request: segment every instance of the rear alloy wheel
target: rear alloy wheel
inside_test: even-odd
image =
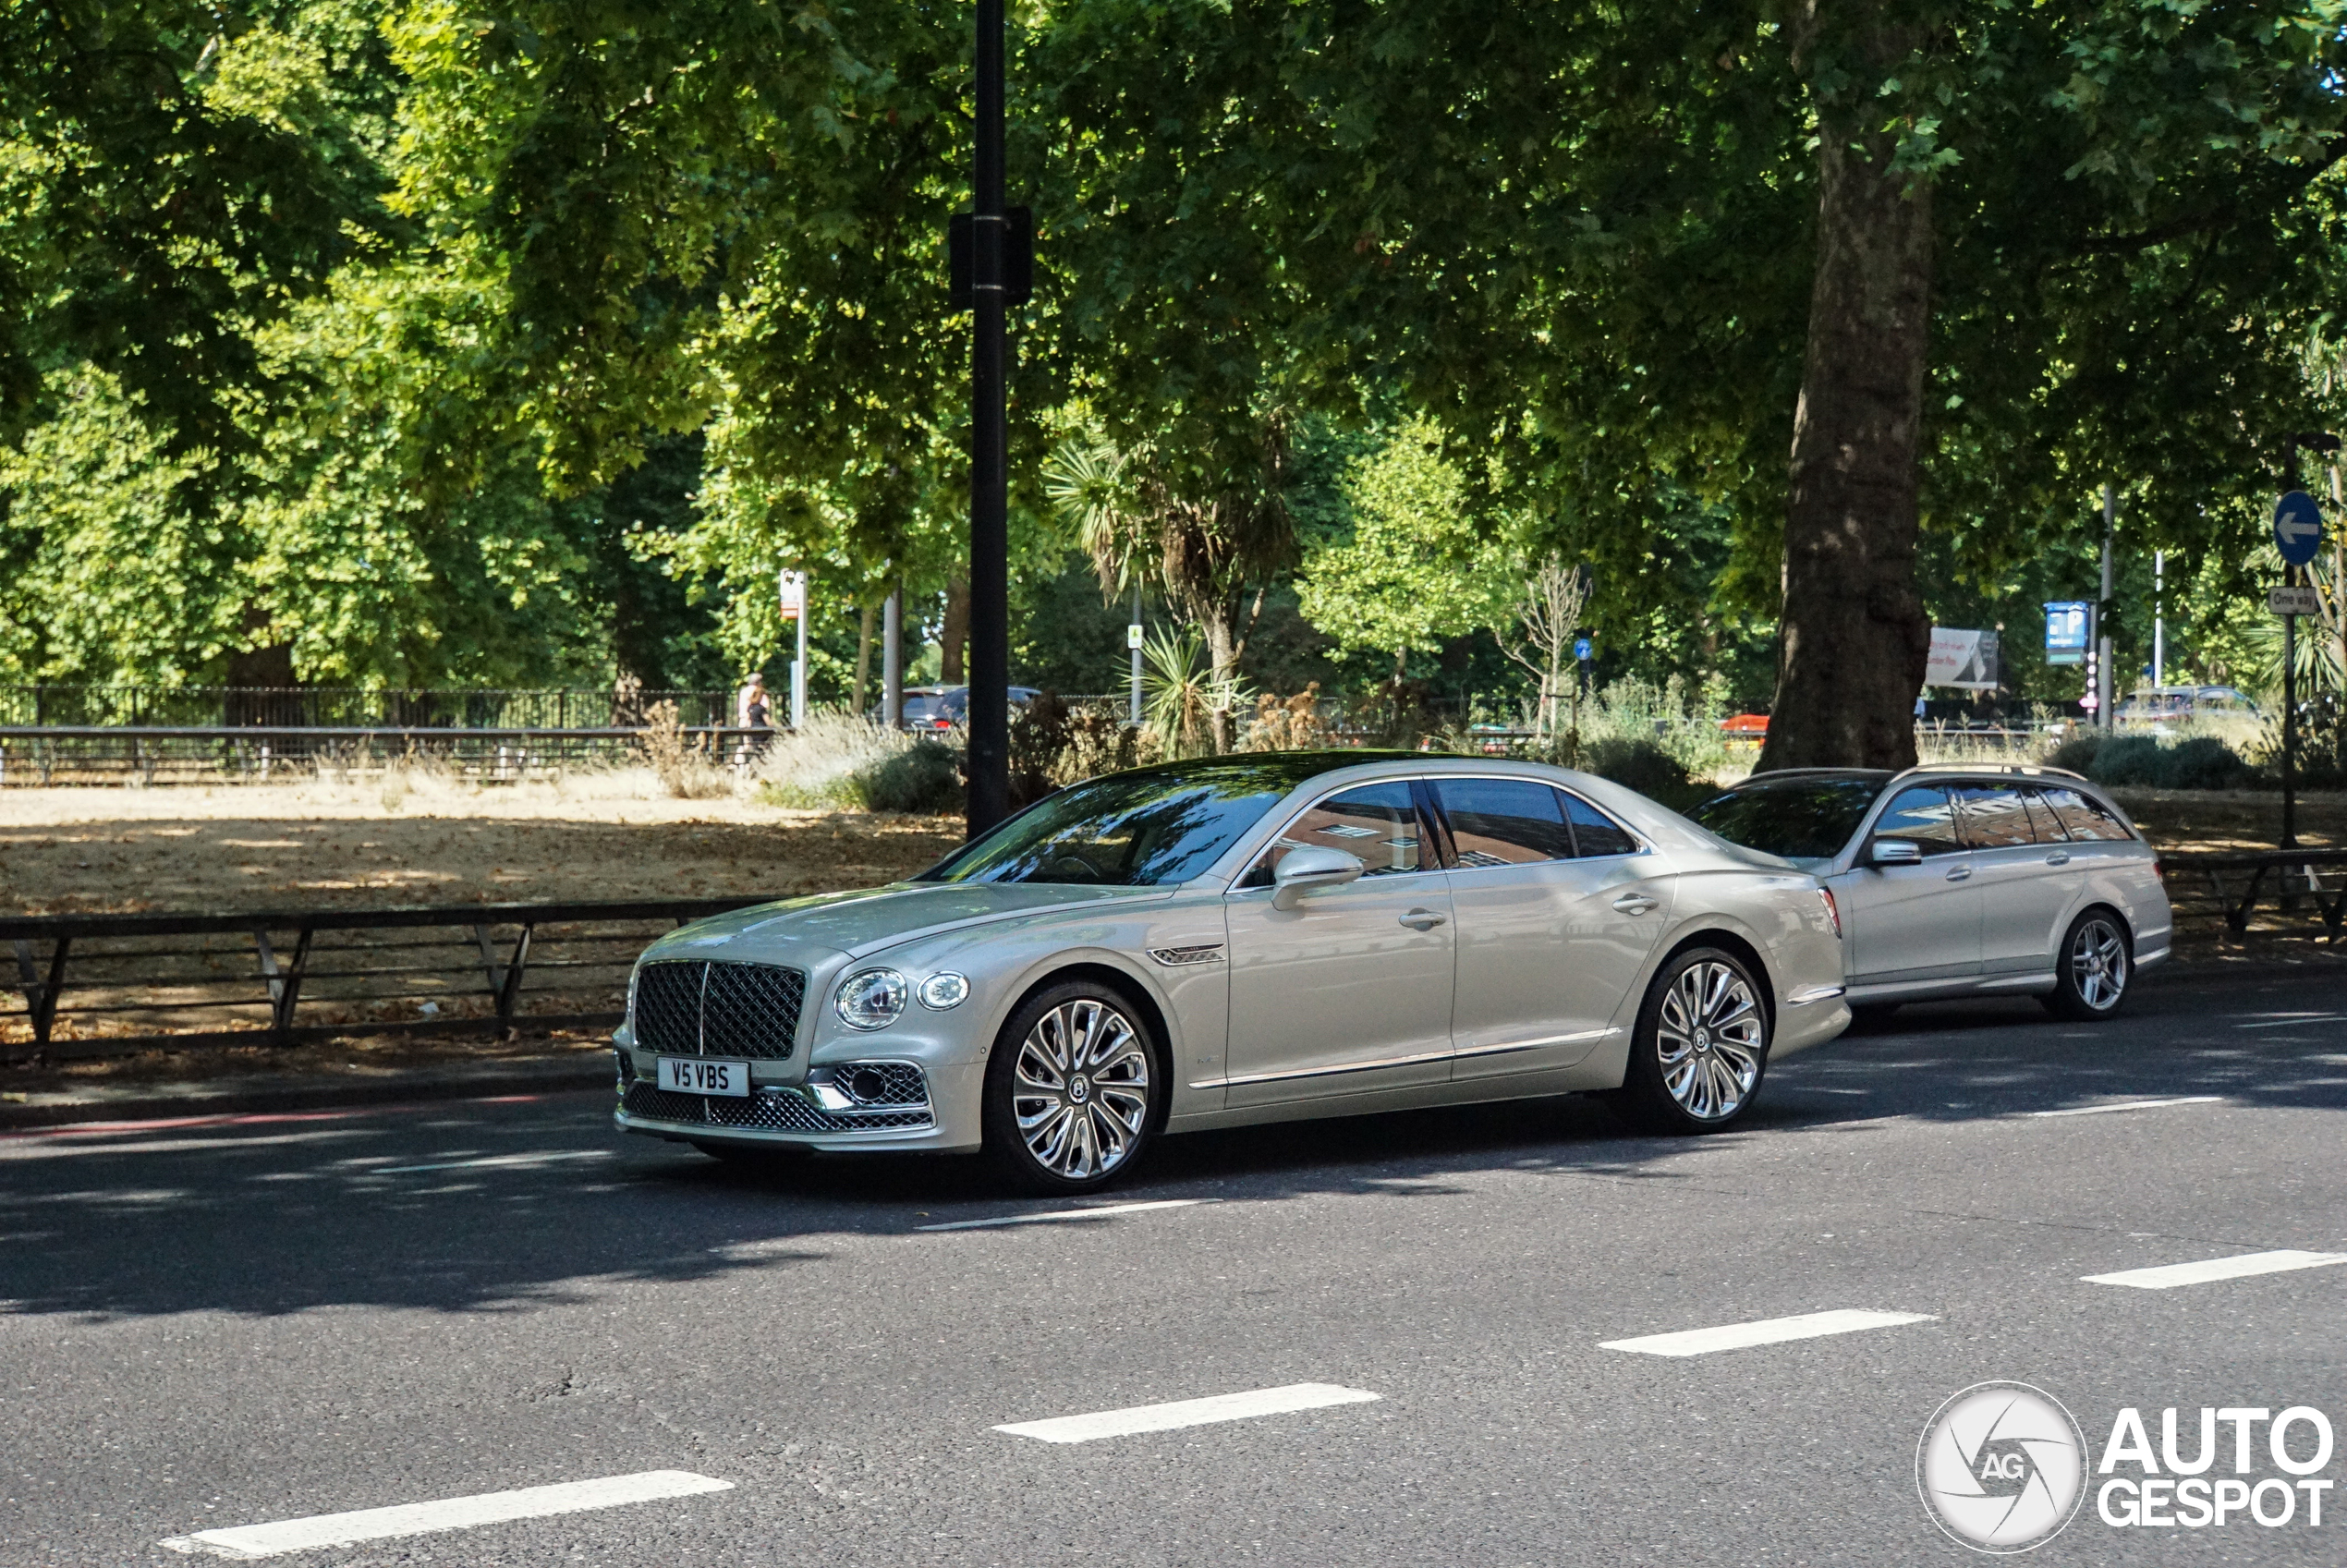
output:
[[[1696,947],[1671,959],[1652,981],[1638,1015],[1624,1084],[1616,1101],[1632,1119],[1655,1131],[1704,1132],[1726,1127],[1740,1118],[1756,1096],[1765,1072],[1769,1042],[1769,1018],[1759,982],[1742,960],[1723,950]]]
[[[1101,1187],[1134,1162],[1154,1129],[1162,1090],[1154,1040],[1131,1003],[1105,986],[1077,980],[1052,987],[1031,998],[1007,1023],[989,1063],[984,1089],[984,1138],[990,1152],[1022,1186],[1048,1194],[1079,1193]]]
[[[2133,974],[2131,943],[2123,923],[2110,909],[2097,908],[2086,911],[2073,922],[2056,954],[2056,987],[2042,999],[2049,1010],[2062,1017],[2084,1020],[2105,1019],[2118,1013],[2126,997]]]

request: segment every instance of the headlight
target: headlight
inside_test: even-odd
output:
[[[858,972],[842,982],[835,995],[834,1009],[841,1020],[852,1028],[868,1031],[884,1027],[904,1013],[909,997],[906,978],[893,969],[879,968]]]
[[[920,1000],[925,1006],[934,1010],[946,1010],[957,1005],[969,995],[970,986],[967,977],[953,972],[942,972],[930,977],[921,983],[918,992]]]

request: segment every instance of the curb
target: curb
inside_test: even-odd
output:
[[[0,1132],[90,1123],[322,1109],[490,1097],[503,1094],[567,1092],[608,1088],[614,1072],[607,1052],[593,1051],[451,1069],[407,1070],[358,1080],[325,1079],[314,1076],[144,1085],[115,1090],[30,1097],[25,1102],[0,1102]]]

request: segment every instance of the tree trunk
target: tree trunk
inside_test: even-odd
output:
[[[941,638],[941,678],[943,685],[952,686],[966,684],[965,655],[969,628],[970,588],[967,577],[956,576],[948,579]]]
[[[860,606],[857,650],[854,679],[852,712],[859,716],[866,711],[869,675],[870,658],[874,637],[875,610],[870,604]]]
[[[1234,723],[1226,698],[1237,675],[1238,644],[1234,609],[1217,600],[1200,599],[1198,618],[1205,635],[1210,662],[1212,699],[1209,712],[1210,741],[1215,755],[1228,754],[1235,748]]]
[[[1934,249],[1929,184],[1891,170],[1892,135],[1845,109],[1825,122],[1820,138],[1820,199],[1811,316],[1791,459],[1777,686],[1759,770],[1811,766],[1906,767],[1915,761],[1913,709],[1927,660],[1929,626],[1914,583],[1917,529],[1917,461]],[[1867,52],[1885,63],[1903,56],[1913,36],[1877,17]]]

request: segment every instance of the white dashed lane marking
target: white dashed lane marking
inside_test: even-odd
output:
[[[927,1225],[914,1228],[920,1232],[946,1232],[1050,1222],[1088,1220],[1111,1215],[1196,1206],[1214,1201],[1210,1199],[1176,1199],[1149,1201],[1005,1216]]]
[[[2083,1277],[2085,1282],[2151,1289],[2163,1289],[2347,1263],[2347,1254],[2280,1249],[2193,1262],[2146,1268]]]
[[[1601,1343],[1599,1348],[1641,1354],[1680,1357],[1936,1320],[1932,1315],[1854,1309],[1842,1309]]]
[[[1000,1426],[994,1430],[1055,1443],[1071,1443],[1275,1415],[1322,1407],[1377,1401],[1381,1397],[1374,1392],[1333,1385],[1304,1383],[1243,1392]]]
[[[249,1559],[600,1509],[730,1489],[734,1483],[683,1471],[656,1471],[200,1532],[159,1543],[176,1551]]]
[[[616,1158],[616,1151],[610,1149],[582,1149],[530,1152],[473,1158],[430,1163],[393,1166],[354,1168],[352,1173],[374,1175],[464,1169],[534,1166],[556,1161]]]
[[[2047,1118],[2140,1111],[2177,1106],[2221,1102],[2223,1096],[2201,1095],[2121,1102],[2028,1112],[2033,1117]]]

